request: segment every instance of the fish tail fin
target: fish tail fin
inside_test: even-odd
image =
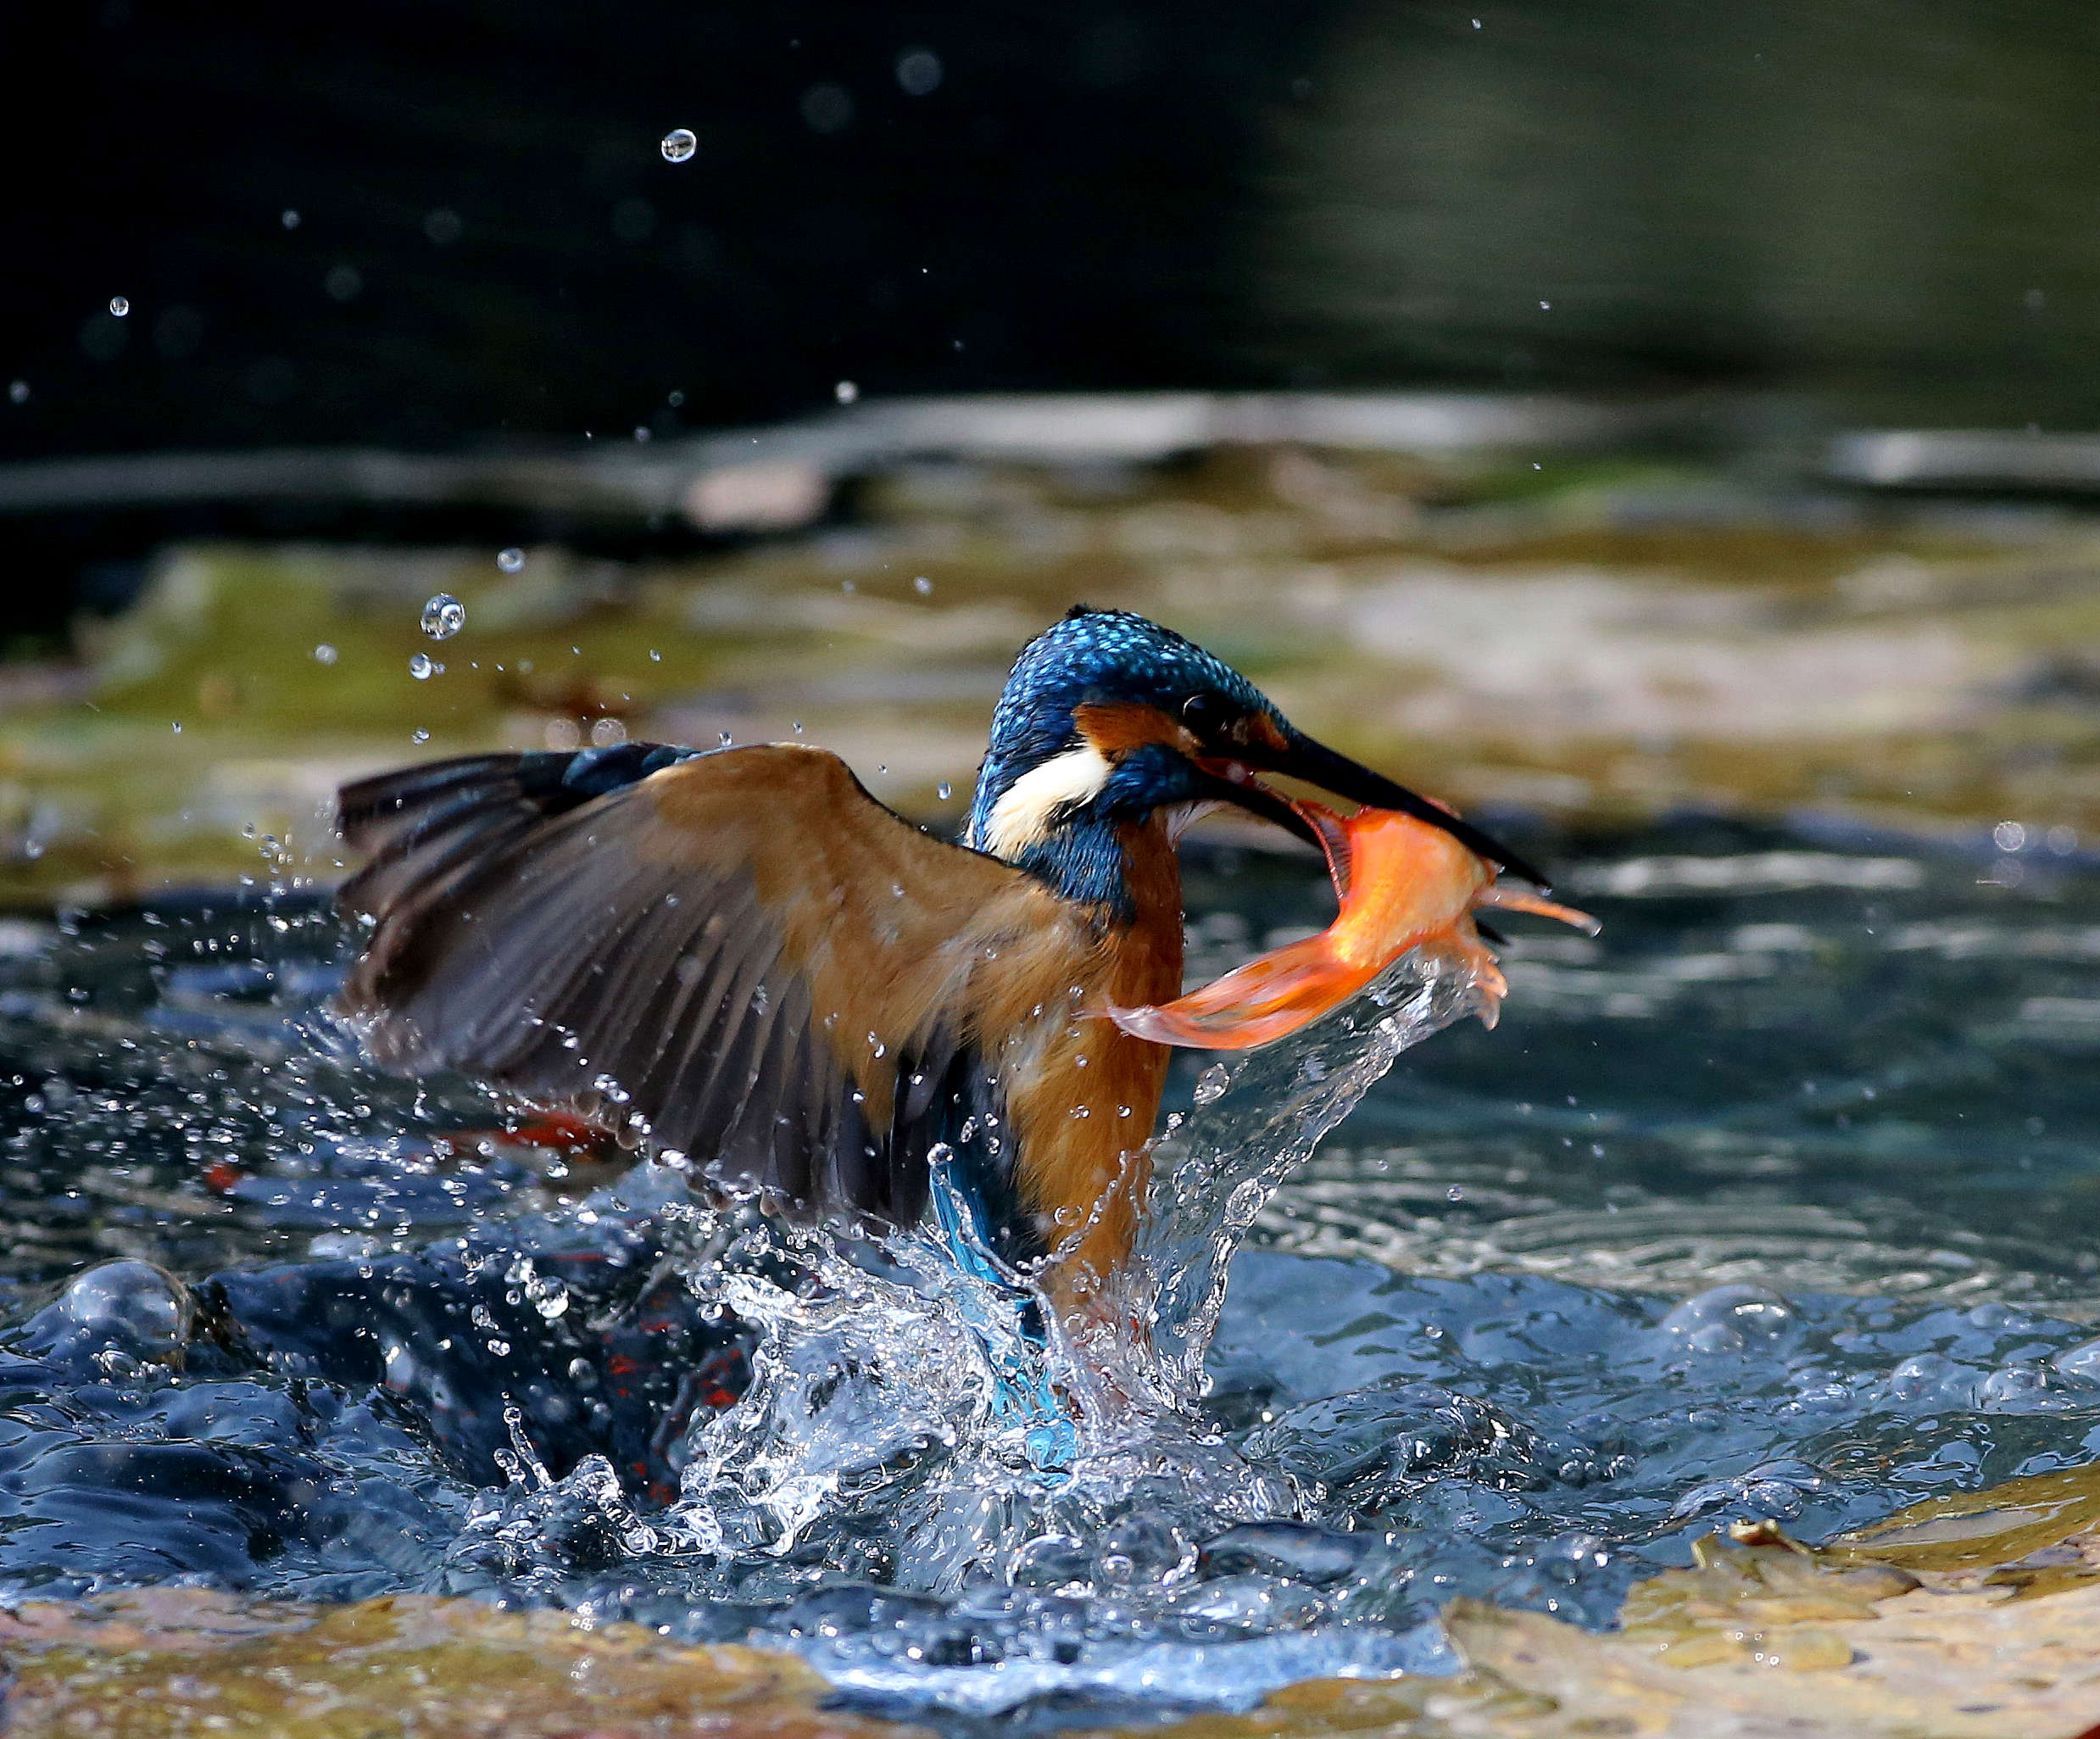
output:
[[[1267,1043],[1298,1029],[1345,1000],[1368,979],[1362,969],[1335,957],[1324,934],[1290,944],[1167,1004],[1133,1008],[1110,1007],[1108,1015],[1123,1032],[1155,1042],[1197,1049],[1239,1050]]]

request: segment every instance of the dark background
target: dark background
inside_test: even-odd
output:
[[[2100,421],[2100,14],[2089,5],[1908,0],[1555,0],[1447,5],[1384,0],[1156,0],[1142,4],[539,5],[448,0],[328,8],[94,0],[76,8],[9,8],[0,42],[13,85],[0,311],[0,382],[26,386],[0,404],[0,457],[283,443],[378,443],[414,449],[716,426],[816,407],[846,377],[866,393],[1163,386],[1785,387],[1830,394],[1858,415],[2058,426]],[[898,64],[913,49],[938,58],[939,85],[911,95]],[[666,164],[657,141],[675,125],[699,136],[691,162]]]

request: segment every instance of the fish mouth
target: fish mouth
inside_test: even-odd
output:
[[[1270,740],[1249,744],[1231,756],[1200,758],[1196,763],[1209,784],[1204,794],[1239,806],[1318,846],[1324,842],[1289,802],[1262,781],[1263,772],[1290,778],[1362,806],[1397,811],[1442,830],[1473,852],[1543,890],[1551,885],[1546,876],[1508,847],[1440,805],[1329,749],[1288,725],[1278,725],[1263,734]]]
[[[1264,819],[1324,852],[1325,844],[1320,835],[1289,800],[1263,783],[1245,763],[1238,760],[1201,759],[1195,763],[1201,775],[1199,801],[1204,809],[1230,805]]]

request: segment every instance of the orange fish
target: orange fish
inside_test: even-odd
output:
[[[1264,1045],[1295,1031],[1354,995],[1401,955],[1416,948],[1442,956],[1469,973],[1482,998],[1480,1018],[1492,1028],[1507,983],[1476,928],[1473,914],[1482,906],[1522,911],[1557,919],[1595,934],[1596,919],[1535,895],[1497,885],[1496,867],[1440,828],[1394,810],[1362,809],[1346,820],[1314,803],[1292,805],[1320,835],[1340,902],[1339,917],[1325,932],[1272,951],[1167,1004],[1107,1011],[1126,1033],[1159,1043],[1210,1050],[1238,1050]]]

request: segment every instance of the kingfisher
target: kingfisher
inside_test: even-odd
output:
[[[951,843],[878,803],[835,755],[801,743],[698,749],[649,744],[464,756],[382,773],[341,789],[338,828],[370,860],[339,891],[338,909],[369,927],[341,998],[376,1062],[409,1073],[458,1070],[530,1104],[571,1112],[788,1217],[863,1231],[918,1224],[954,1184],[998,1260],[1037,1275],[1045,1296],[1067,1316],[1110,1309],[1145,1207],[1150,1145],[1172,1051],[1118,1028],[1108,1011],[1167,1002],[1181,992],[1184,913],[1176,840],[1195,814],[1228,805],[1317,844],[1304,817],[1263,779],[1284,776],[1352,803],[1412,815],[1509,872],[1544,886],[1536,870],[1452,812],[1308,738],[1239,672],[1179,634],[1134,613],[1078,606],[1023,648],[998,700],[963,839]]]

